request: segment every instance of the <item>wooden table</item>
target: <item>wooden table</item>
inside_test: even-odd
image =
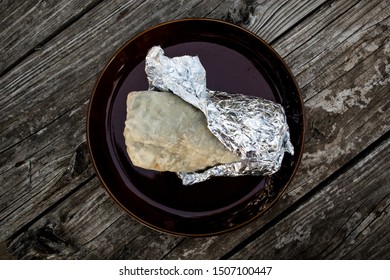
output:
[[[143,0],[84,0],[35,1],[3,0],[0,4],[0,109],[0,258],[36,259],[311,259],[390,259],[390,133],[390,0],[355,1],[351,0],[328,1],[324,0],[277,1],[257,0],[226,1],[218,0],[161,1]],[[282,197],[266,214],[238,230],[218,236],[197,238],[172,236],[145,227],[126,214],[104,190],[92,167],[86,143],[86,119],[88,102],[94,85],[104,66],[120,46],[140,32],[161,22],[190,17],[202,17],[222,19],[247,28],[270,43],[285,60],[296,77],[303,94],[307,120],[303,158],[297,174]]]

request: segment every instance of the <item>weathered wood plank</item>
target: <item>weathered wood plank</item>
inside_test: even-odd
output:
[[[23,124],[27,131],[19,127],[17,131],[2,131],[2,139],[5,143],[1,159],[1,172],[8,184],[6,188],[7,197],[2,213],[2,238],[9,238],[16,231],[39,215],[90,176],[91,172],[89,162],[80,161],[84,167],[75,180],[72,175],[74,172],[73,163],[82,148],[76,149],[84,140],[85,107],[95,78],[111,54],[133,34],[156,22],[175,18],[176,14],[171,11],[176,9],[169,4],[161,14],[154,16],[153,11],[153,3],[146,2],[137,9],[134,3],[127,6],[113,4],[111,8],[98,6],[79,21],[77,26],[71,26],[48,44],[45,48],[32,55],[16,69],[9,73],[2,79],[11,90],[2,92],[3,104],[14,104],[3,109],[7,116],[12,115],[9,119],[9,124],[14,128]],[[188,12],[193,16],[202,16],[205,12],[218,18],[226,17],[225,4],[199,2]],[[133,258],[145,254],[145,246],[136,241],[129,250],[115,251],[116,256]],[[152,13],[151,21],[140,27],[140,21],[134,22],[134,18],[144,9]],[[108,223],[100,226],[107,227],[110,235],[118,235],[117,229]],[[181,238],[160,236],[168,240],[165,244],[178,242]],[[15,182],[11,179],[21,177],[21,185],[14,191]],[[155,237],[154,232],[144,228],[145,236]],[[151,256],[162,258],[167,252],[158,252]],[[182,8],[180,16],[186,17],[186,7]],[[16,118],[20,106],[19,112],[30,112]],[[12,206],[6,201],[17,201]],[[72,135],[74,139],[69,142],[68,135]],[[130,36],[122,37],[126,30]],[[55,73],[57,68],[62,68],[59,74]],[[19,76],[24,70],[28,71],[25,75]],[[26,203],[30,206],[19,207]],[[80,258],[89,256],[80,254]],[[51,54],[56,49],[56,56]],[[82,60],[77,56],[84,55]],[[105,42],[99,45],[103,38]],[[73,126],[73,131],[67,130]],[[30,188],[26,194],[25,188]],[[103,234],[101,238],[108,238]],[[76,67],[79,71],[74,73]],[[28,90],[32,86],[36,88]]]
[[[80,122],[85,116],[87,102],[84,102],[80,110],[69,112],[45,128],[43,132],[35,134],[28,138],[23,145],[13,147],[2,154],[6,158],[15,160],[9,169],[5,169],[1,174],[2,187],[0,193],[1,202],[0,207],[0,239],[4,240],[29,221],[40,214],[52,204],[60,199],[94,174],[90,161],[85,141],[85,123]],[[74,130],[76,125],[79,130]]]
[[[352,1],[349,6],[340,1],[318,13],[319,19],[314,15],[312,19],[305,22],[289,33],[300,32],[305,27],[304,37],[311,40],[302,41],[288,37],[278,42],[278,51],[292,55],[296,52],[301,53],[309,48],[313,41],[318,41],[318,46],[327,46],[336,32],[345,38],[333,49],[326,49],[316,55],[316,65],[312,65],[313,56],[306,56],[306,61],[297,62],[293,60],[288,63],[301,83],[301,69],[305,69],[306,62],[312,67],[307,69],[315,79],[302,89],[304,96],[310,97],[305,104],[308,122],[305,151],[300,169],[286,193],[276,205],[265,215],[250,225],[236,232],[209,240],[187,239],[174,249],[167,258],[218,258],[229,252],[231,248],[238,245],[240,241],[249,237],[263,227],[328,176],[334,172],[389,129],[389,101],[383,97],[389,92],[389,29],[383,26],[389,26],[389,8],[381,1],[369,1],[370,5],[355,5]],[[311,94],[311,85],[322,84],[329,85],[324,90]],[[360,57],[352,68],[350,57]],[[313,34],[310,30],[307,26],[313,26]],[[375,44],[379,44],[374,48],[366,48]],[[356,15],[361,18],[361,22],[356,20]],[[324,70],[322,61],[326,61]],[[193,250],[193,248],[202,248],[202,250]],[[290,42],[284,45],[283,40]],[[282,50],[283,45],[288,49]]]
[[[7,247],[5,243],[1,242],[0,243],[0,260],[7,260],[14,259],[14,256],[8,253],[10,252],[7,251]]]
[[[114,2],[112,7],[113,11],[106,12],[107,7],[102,5],[96,14],[88,16],[84,19],[82,24],[73,27],[74,35],[69,35],[69,29],[64,31],[63,38],[56,38],[48,48],[43,50],[41,55],[35,54],[31,56],[31,60],[12,72],[16,80],[11,81],[11,94],[7,95],[9,83],[3,88],[2,95],[5,99],[12,97],[8,101],[3,99],[2,118],[2,144],[8,140],[8,136],[23,130],[22,134],[28,135],[20,145],[11,145],[1,154],[0,163],[0,173],[5,182],[2,187],[1,198],[1,212],[0,221],[2,238],[6,237],[37,215],[67,193],[92,174],[92,168],[86,162],[86,167],[80,176],[74,176],[72,167],[76,154],[86,153],[85,144],[85,127],[86,105],[97,75],[111,53],[106,50],[106,56],[98,59],[92,43],[86,48],[92,50],[89,60],[84,64],[84,58],[80,58],[80,52],[74,54],[72,63],[63,66],[67,61],[70,52],[68,48],[74,48],[80,50],[85,42],[76,38],[85,26],[89,26],[91,18],[95,19],[96,28],[105,28],[126,15],[129,22],[140,12],[136,8],[135,3],[128,2],[128,6],[121,6]],[[116,33],[121,40],[117,41],[113,40],[112,52],[129,37],[120,37],[123,30]],[[27,71],[24,82],[22,87],[18,74],[22,67]],[[61,72],[67,67],[66,73],[59,73],[52,68],[59,67]],[[30,129],[34,123],[41,127],[36,131]],[[90,28],[89,37],[95,37],[95,31]],[[11,129],[7,137],[3,134],[7,129]],[[97,63],[99,67],[91,66],[87,63]],[[135,28],[137,22],[126,27]],[[54,52],[61,45],[62,51]],[[126,26],[123,22],[117,25],[118,31],[121,24]],[[31,89],[35,85],[40,89]],[[7,122],[12,126],[7,128]],[[107,20],[101,20],[106,16]]]
[[[234,259],[268,259],[272,258],[285,259],[364,259],[368,258],[385,259],[390,258],[390,237],[389,233],[390,227],[390,184],[389,180],[390,174],[390,141],[388,137],[384,142],[341,175],[330,183],[317,190],[315,194],[307,201],[300,205],[298,209],[286,217],[233,256]]]
[[[43,48],[29,56],[29,59],[2,77],[0,81],[3,86],[0,90],[0,106],[3,112],[3,116],[0,121],[1,133],[0,152],[42,129],[48,124],[72,108],[81,100],[87,100],[97,76],[112,54],[122,45],[133,36],[139,32],[161,21],[169,20],[183,14],[182,9],[177,9],[178,4],[173,1],[159,2],[157,6],[153,1],[118,1],[111,1],[109,5],[103,3],[87,14],[74,25],[70,26]],[[201,0],[188,3],[187,9]],[[205,5],[198,5],[199,9]],[[136,16],[140,14],[145,17]]]
[[[156,259],[160,258],[169,251],[172,244],[175,240],[171,236],[148,229],[126,215],[119,208],[100,186],[100,182],[95,178],[87,184],[84,188],[73,195],[58,207],[38,221],[9,244],[9,249],[17,258],[32,259],[30,258],[61,259],[125,259],[127,255],[131,255],[138,259]]]
[[[240,1],[243,2],[251,2],[249,9],[250,13],[246,27],[254,32],[264,39],[271,42],[280,36],[294,25],[322,6],[328,1],[314,0],[316,1],[305,0],[300,1],[294,1],[294,3],[287,1]]]
[[[1,238],[7,238],[19,228],[69,192],[93,173],[88,158],[83,158],[80,162],[83,168],[74,176],[74,164],[77,155],[86,153],[85,144],[85,128],[86,108],[91,91],[99,72],[115,50],[132,36],[147,26],[141,24],[143,20],[134,21],[138,14],[146,11],[151,14],[156,8],[153,1],[140,3],[127,1],[125,6],[113,2],[110,10],[107,5],[101,5],[85,16],[78,25],[71,26],[38,53],[34,53],[29,59],[1,79],[6,82],[5,87],[0,89],[2,100],[1,139],[1,144],[8,142],[5,146],[0,158],[0,171],[2,183],[0,210],[0,218]],[[149,20],[156,22],[170,19],[183,11],[176,11],[174,3],[170,0],[162,15],[155,13]],[[198,5],[190,11],[195,14],[197,9],[203,13],[208,6],[216,11],[214,6],[195,0]],[[23,139],[14,143],[11,137],[21,133]],[[21,78],[18,74],[21,69],[28,71]],[[127,29],[130,33],[129,37],[123,35]],[[100,49],[95,49],[100,44]]]
[[[1,133],[0,152],[42,129],[42,128],[75,105],[75,101],[85,97],[99,72],[115,50],[138,32],[159,22],[187,16],[188,14],[194,17],[211,16],[218,18],[226,18],[232,14],[231,10],[220,10],[227,5],[216,0],[205,3],[199,0],[189,1],[185,4],[180,1],[179,5],[173,1],[155,3],[147,1],[121,1],[117,0],[109,5],[101,4],[77,22],[77,26],[68,28],[62,32],[60,36],[41,49],[31,55],[27,61],[0,79],[0,82],[4,85],[0,92],[0,107],[3,108],[4,116],[0,121]],[[264,9],[263,14],[272,13],[278,15],[279,11],[272,10],[272,1],[260,4],[257,9]],[[311,4],[306,6],[309,12],[320,4],[315,1]],[[263,34],[267,34],[269,26],[260,27]],[[285,27],[291,26],[297,22],[292,19]],[[83,84],[90,87],[85,91],[79,88]],[[287,11],[289,5],[295,6],[292,2],[286,1]],[[137,17],[138,14],[151,15],[144,18]]]
[[[386,36],[382,36],[382,32],[388,32],[388,21],[389,9],[383,1],[340,1],[334,3],[329,9],[334,14],[341,14],[346,10],[350,17],[348,20],[335,17],[326,17],[326,14],[320,14],[318,18],[309,24],[304,26],[294,34],[288,34],[281,40],[274,45],[275,49],[281,53],[285,58],[288,64],[292,66],[292,70],[298,77],[298,82],[303,89],[310,88],[304,91],[304,95],[305,101],[309,99],[327,87],[331,81],[341,74],[350,70],[375,51],[385,43]],[[298,40],[303,46],[298,49],[294,48],[294,42]],[[371,15],[376,12],[378,13],[378,18]],[[324,38],[327,38],[327,44],[324,44]],[[367,15],[365,11],[372,11]],[[316,33],[316,37],[311,35]]]
[[[368,53],[363,53],[360,63],[357,64],[349,75],[345,80],[349,80],[356,75],[364,79],[355,87],[364,88],[364,84],[372,85],[372,89],[363,95],[372,98],[369,103],[369,110],[358,106],[358,102],[349,107],[350,102],[346,99],[346,109],[341,116],[335,117],[337,130],[332,131],[333,136],[325,140],[322,139],[324,133],[321,129],[333,128],[326,124],[329,119],[324,119],[320,118],[311,128],[308,138],[309,139],[306,156],[302,165],[309,166],[305,172],[301,171],[292,187],[280,203],[276,204],[274,209],[263,218],[252,225],[246,227],[239,231],[220,237],[216,237],[205,239],[185,239],[173,237],[157,233],[137,224],[136,222],[124,216],[120,209],[118,210],[123,218],[114,219],[104,222],[103,228],[97,228],[99,223],[92,220],[88,214],[82,215],[82,219],[72,220],[71,223],[61,227],[61,219],[58,219],[59,211],[63,213],[75,208],[74,204],[67,203],[68,200],[61,204],[59,210],[53,211],[44,216],[31,226],[27,232],[31,235],[39,236],[39,232],[51,236],[50,232],[50,228],[55,231],[55,236],[61,236],[61,231],[67,231],[68,227],[75,229],[77,224],[82,227],[89,227],[97,229],[99,234],[88,232],[91,236],[85,237],[81,232],[74,231],[66,237],[77,245],[61,254],[48,248],[46,251],[36,253],[36,249],[23,245],[18,236],[12,244],[11,249],[19,256],[25,255],[29,258],[34,257],[34,253],[36,257],[61,258],[70,258],[77,255],[78,258],[116,258],[136,258],[140,256],[146,256],[150,253],[155,258],[162,258],[170,251],[166,248],[172,248],[175,244],[179,244],[174,251],[169,254],[167,258],[217,258],[223,255],[244,238],[249,236],[268,221],[272,219],[279,213],[285,209],[319,182],[347,161],[389,128],[385,121],[388,116],[388,103],[384,102],[379,104],[378,99],[370,95],[378,95],[384,92],[383,89],[387,89],[388,66],[388,62],[386,59],[378,64],[379,73],[381,73],[378,80],[370,82],[376,73],[375,70],[366,70],[376,59],[370,61],[367,59],[374,57],[380,59],[386,57],[387,42],[380,46],[375,50]],[[315,162],[310,162],[310,155],[314,154],[322,149],[330,147],[336,143],[340,146],[340,150],[335,151],[340,153],[340,157],[342,160],[338,163],[338,158],[334,157],[328,165],[333,165],[331,169],[321,170],[321,166],[313,167]],[[342,124],[346,124],[355,118],[361,123],[360,133],[366,133],[368,138],[364,138],[367,143],[364,142],[353,148],[347,148],[348,141],[355,140],[354,137],[358,136],[358,133],[355,134],[352,130],[347,133],[341,130]],[[68,108],[63,114],[51,121],[47,126],[58,127],[52,130],[47,131],[47,129],[38,135],[40,130],[32,134],[39,136],[30,143],[38,143],[44,140],[43,135],[47,135],[52,134],[62,130],[60,124],[67,121],[66,117],[72,112]],[[339,77],[344,77],[345,71],[339,71],[337,76],[329,78],[329,81],[337,81],[331,90],[338,90],[334,92],[325,92],[327,96],[331,97],[333,93],[341,92],[346,89],[352,89]],[[116,228],[124,223],[136,231],[128,235],[134,237],[139,230],[142,234],[140,238],[135,237],[132,241],[124,240],[124,250],[121,250],[122,246],[120,239],[123,234],[123,227],[120,231]],[[77,197],[92,197],[91,204],[95,201],[99,204],[99,197],[98,192],[103,190],[97,189],[92,193],[84,187],[76,193]],[[11,160],[6,162],[4,170],[10,170],[15,166],[21,168],[26,172],[30,167],[22,165],[26,163],[19,159],[18,161]],[[48,149],[35,157],[44,158],[48,156],[47,160],[56,158],[61,147],[54,151]],[[314,102],[308,107],[310,120],[321,110],[327,111],[320,106],[316,106],[316,102]],[[360,34],[357,41],[353,40],[357,48],[362,48],[361,44],[367,34]],[[101,248],[98,246],[113,237],[117,238],[118,243],[112,239],[110,244],[117,244]],[[370,124],[372,119],[378,117],[378,123],[380,129],[371,126],[364,127],[365,124]],[[49,217],[60,222],[56,227],[48,223],[47,230],[43,225],[50,221]],[[21,143],[14,146],[28,150],[29,145],[21,144],[27,142],[30,137],[22,141]],[[43,247],[51,242],[49,236],[48,240],[42,239],[38,242],[39,246]],[[42,211],[54,202],[47,203],[34,201],[34,203],[40,204],[46,204],[39,210]],[[94,210],[103,212],[112,206],[104,205]],[[316,167],[321,172],[314,174],[309,174],[309,180],[306,180],[307,176],[306,171],[316,171]],[[81,129],[75,128],[74,135],[83,135],[84,128]],[[65,166],[71,162],[69,158],[57,166]],[[152,240],[157,238],[161,244],[151,246]],[[322,59],[330,53],[338,50],[327,50],[322,55]],[[85,122],[78,114],[79,121],[76,121],[73,125],[81,124]],[[18,226],[9,231],[5,236],[9,236],[16,228],[20,227],[23,223],[19,223]],[[72,148],[64,148],[71,153],[75,151],[77,145]],[[71,108],[76,109],[84,107],[85,110],[85,105],[77,105],[78,103]],[[81,213],[90,211],[91,203],[87,208],[83,208]],[[299,52],[299,45],[292,49],[292,53]],[[12,173],[5,173],[9,178],[16,177],[17,173],[10,175]],[[7,153],[8,156],[12,155],[13,148],[8,148]],[[315,70],[318,76],[322,72],[320,66]],[[347,50],[338,56],[345,57],[350,50]],[[39,211],[26,218],[26,222],[36,215]],[[66,184],[63,185],[64,193],[69,192]],[[56,105],[58,109],[69,101]],[[48,144],[41,144],[37,150],[40,150]],[[90,246],[83,252],[78,251],[86,246]],[[315,98],[321,102],[323,91],[320,96]],[[306,89],[303,91],[307,92],[310,88],[311,81]],[[386,8],[384,12],[377,14],[382,17],[386,12]],[[337,64],[336,60],[330,62],[330,65]],[[344,141],[343,137],[348,134],[348,139]],[[82,85],[80,90],[85,90],[86,86]],[[377,108],[379,111],[377,115],[373,114]],[[9,228],[13,221],[9,221],[7,225]],[[351,42],[345,42],[346,46],[350,46]],[[374,16],[365,10],[369,17]],[[87,250],[92,250],[94,253],[89,254]],[[322,29],[326,30],[326,25],[322,25]],[[298,26],[295,30],[300,30],[302,26]],[[324,75],[321,79],[324,79],[330,76]],[[333,71],[331,66],[328,75]],[[338,22],[341,29],[344,26]],[[327,42],[324,37],[322,43]],[[112,200],[104,200],[108,202],[112,203]],[[83,204],[79,204],[78,207],[83,207]],[[322,17],[325,10],[320,13]],[[370,71],[368,76],[364,73]],[[63,248],[60,246],[54,247],[55,248]],[[20,216],[26,213],[19,213]],[[42,227],[44,230],[37,230]],[[368,116],[363,116],[366,112]],[[312,20],[317,19],[313,16]],[[305,62],[301,63],[304,67]],[[343,66],[346,62],[339,65]],[[85,96],[79,93],[79,96]],[[387,21],[384,26],[388,25]],[[294,68],[295,63],[291,66]],[[65,117],[60,120],[61,116]],[[364,67],[360,67],[361,63]],[[20,156],[20,152],[16,157]],[[180,243],[183,239],[184,243]],[[63,167],[62,172],[65,172]],[[359,51],[355,53],[358,55]]]
[[[38,50],[48,39],[56,35],[65,28],[96,5],[101,0],[75,1],[37,1],[4,1],[0,11],[0,55],[0,76],[7,69],[34,50]]]
[[[70,26],[44,48],[33,54],[17,68],[1,78],[4,87],[0,89],[3,117],[0,121],[2,155],[0,159],[0,172],[7,183],[3,189],[8,195],[3,197],[4,201],[2,208],[3,226],[13,224],[15,228],[23,224],[9,220],[13,211],[32,197],[34,202],[47,207],[54,200],[48,199],[43,203],[34,191],[27,196],[24,191],[34,185],[43,193],[47,190],[56,190],[49,182],[55,183],[54,178],[60,178],[66,170],[77,147],[84,139],[85,120],[82,115],[94,82],[100,70],[115,50],[133,35],[150,25],[177,17],[187,17],[186,11],[192,16],[201,16],[209,14],[221,18],[226,17],[226,3],[195,1],[184,5],[178,10],[176,4],[171,1],[158,13],[153,12],[162,7],[154,7],[154,2],[134,2],[128,1],[122,6],[118,0],[110,6],[100,5],[80,20],[77,25]],[[149,22],[144,22],[140,19],[134,20],[138,15],[146,12],[152,15]],[[37,214],[29,209],[30,215],[16,215],[21,219],[29,219]],[[20,186],[16,189],[14,178],[20,177]],[[75,141],[68,141],[67,136],[73,134]],[[9,209],[10,201],[20,200]],[[54,151],[51,142],[59,146]],[[73,133],[66,130],[71,127],[74,129]],[[34,207],[38,213],[43,209]],[[42,164],[36,160],[44,159]],[[5,237],[13,230],[9,229]],[[75,116],[79,121],[72,121]],[[123,36],[124,32],[130,36]],[[66,194],[65,190],[60,195]],[[57,153],[63,151],[63,155]]]

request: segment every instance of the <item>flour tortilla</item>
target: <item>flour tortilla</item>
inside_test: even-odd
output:
[[[127,98],[127,115],[125,124],[124,135],[128,154],[133,164],[142,168],[160,171],[183,172],[192,172],[201,170],[219,164],[240,161],[239,157],[225,147],[208,129],[206,119],[203,113],[174,94],[167,92],[145,91],[130,92]]]

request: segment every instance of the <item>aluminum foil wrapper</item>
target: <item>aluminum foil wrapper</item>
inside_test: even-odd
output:
[[[280,169],[285,151],[294,154],[294,148],[290,141],[289,130],[284,110],[280,104],[260,98],[234,93],[228,93],[206,89],[206,72],[197,56],[185,56],[170,58],[166,57],[163,51],[158,45],[149,50],[146,60],[145,69],[149,83],[149,90],[169,91],[177,95],[200,110],[206,115],[208,129],[231,151],[238,155],[242,160],[228,164],[221,164],[199,172],[183,173],[176,173],[182,179],[184,186],[204,181],[214,176],[271,175]]]

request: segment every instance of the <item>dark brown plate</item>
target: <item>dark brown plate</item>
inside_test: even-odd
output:
[[[155,229],[174,234],[196,236],[217,234],[235,229],[253,220],[269,208],[286,188],[295,173],[302,154],[304,124],[302,100],[299,89],[291,73],[285,63],[269,45],[257,36],[244,29],[222,21],[203,19],[184,19],[161,24],[136,36],[118,51],[105,68],[98,80],[90,101],[87,122],[87,138],[91,156],[97,174],[108,192],[125,211],[143,223]],[[147,79],[144,70],[144,59],[149,49],[156,45],[160,45],[168,56],[198,55],[206,71],[207,87],[211,89],[257,96],[273,100],[282,104],[285,109],[295,152],[294,156],[285,154],[281,170],[268,179],[260,176],[226,177],[215,178],[192,186],[183,186],[175,173],[165,172],[156,172],[135,167],[127,156],[123,134],[126,111],[126,96],[131,91],[148,89]]]

